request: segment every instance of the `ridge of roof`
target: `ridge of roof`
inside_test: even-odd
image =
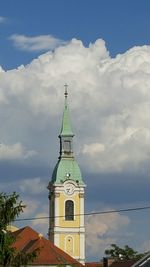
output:
[[[17,230],[12,233],[12,234],[16,236],[22,232],[22,230],[23,232],[26,227],[24,227],[22,228]]]
[[[15,246],[17,250],[20,250],[26,253],[30,253],[39,248],[39,252],[36,259],[32,262],[32,265],[44,265],[57,264],[62,265],[66,264],[72,265],[70,264],[80,267],[83,265],[80,263],[65,252],[61,250],[61,249],[57,247],[49,240],[48,240],[44,237],[39,236],[39,234],[34,230],[30,227],[29,228],[28,226],[16,231],[15,235],[17,238],[15,242],[14,243],[14,248]]]
[[[39,234],[34,230],[30,227],[28,226],[26,226],[12,233],[16,239],[13,245],[16,249],[21,250],[26,246],[29,241],[34,240],[38,238],[39,238]]]
[[[26,226],[13,232],[13,235],[17,236],[21,234],[22,232],[22,234],[26,232],[26,231],[30,231],[32,234],[32,236],[34,232],[34,235],[38,236],[38,233],[33,229],[29,226]]]

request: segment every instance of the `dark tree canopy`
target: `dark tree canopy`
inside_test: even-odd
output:
[[[18,252],[13,246],[14,240],[15,242],[15,238],[12,234],[12,233],[7,230],[7,226],[11,223],[22,213],[25,206],[19,199],[19,195],[14,192],[10,196],[5,193],[0,193],[0,265],[5,267],[8,266],[20,267],[22,264],[22,266],[26,266],[28,262],[32,262],[35,258],[37,254],[38,251],[35,251],[32,253],[25,254],[20,251]]]
[[[137,260],[144,256],[146,254],[141,254],[136,251],[132,248],[127,245],[126,245],[122,248],[118,246],[115,244],[111,244],[111,248],[106,250],[105,249],[105,254],[113,259],[118,261],[119,260],[128,260],[135,259]]]
[[[122,248],[118,246],[115,244],[111,244],[111,248],[105,250],[105,254],[111,258],[117,261],[124,260],[131,260],[135,259],[137,260],[141,258],[146,254],[142,253],[139,253],[135,250],[127,245],[126,245]]]
[[[14,191],[12,195],[8,195],[5,193],[0,193],[0,230],[6,230],[8,225],[13,221],[23,212],[23,208],[25,208],[25,205],[22,204],[22,201],[19,201],[19,195],[15,193]]]

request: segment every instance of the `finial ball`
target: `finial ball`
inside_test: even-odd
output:
[[[43,238],[43,234],[39,233],[39,239],[42,239]]]

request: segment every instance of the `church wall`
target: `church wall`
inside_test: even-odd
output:
[[[69,234],[65,233],[67,234],[60,234],[60,245],[61,249],[68,253],[70,255],[75,258],[79,257],[80,253],[80,235],[79,233],[73,234],[75,233],[67,233]],[[69,241],[70,239],[70,243]]]

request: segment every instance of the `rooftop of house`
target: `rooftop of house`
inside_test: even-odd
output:
[[[109,259],[108,262],[108,267],[132,267],[135,262],[135,260],[126,260],[118,261],[118,262],[111,259]],[[87,262],[85,265],[85,267],[103,267],[105,266],[103,262],[102,261],[100,262]]]
[[[39,249],[39,253],[38,253],[36,258],[32,263],[32,265],[73,265],[79,267],[83,266],[77,261],[66,253],[57,247],[50,241],[45,238],[34,230],[28,226],[25,227],[14,232],[13,231],[13,235],[17,238],[16,239],[14,246],[17,250],[22,251],[26,253],[30,253],[34,251],[35,249]]]
[[[122,261],[114,262],[109,266],[112,267],[132,267],[135,262],[135,260],[120,260]]]
[[[43,235],[38,233],[30,227],[26,225],[26,227],[20,229],[13,232],[13,234],[16,238],[16,240],[14,244],[14,247],[18,250],[27,253],[33,252],[34,250],[39,249],[39,253],[38,253],[36,258],[30,265],[40,266],[43,265],[68,265],[76,267],[82,267],[84,266],[66,253],[57,247],[50,241],[43,237]],[[129,260],[113,261],[109,259],[108,264],[109,267],[128,267],[139,266],[137,261],[133,260]],[[102,261],[100,262],[87,262],[85,263],[85,267],[104,267],[104,265]],[[146,264],[149,263],[150,259],[150,253],[149,253],[138,262],[142,263],[140,262],[146,263],[142,266],[150,266]],[[137,264],[134,263],[137,262]]]
[[[103,267],[103,263],[101,262],[86,262],[85,265],[85,267]]]

